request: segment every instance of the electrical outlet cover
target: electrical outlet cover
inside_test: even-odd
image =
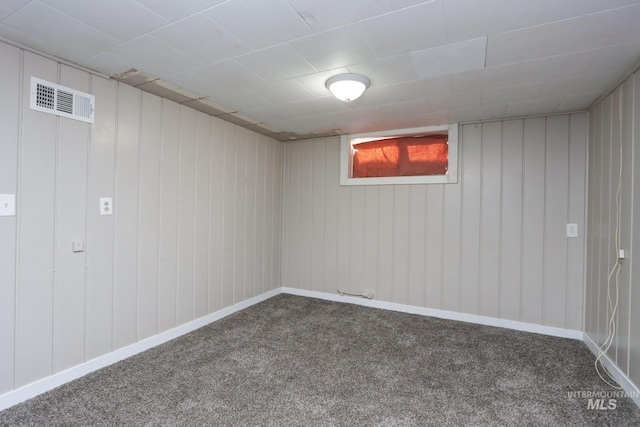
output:
[[[105,198],[100,198],[100,215],[112,215],[113,213],[113,205],[112,198],[111,198],[103,197]]]
[[[0,216],[15,216],[15,194],[0,194]]]

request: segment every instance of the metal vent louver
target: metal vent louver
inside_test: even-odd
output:
[[[89,123],[94,123],[95,99],[93,95],[82,92],[52,83],[33,77],[31,77],[30,109],[69,118]]]

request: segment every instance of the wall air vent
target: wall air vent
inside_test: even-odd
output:
[[[93,95],[85,93],[42,80],[31,76],[30,108],[34,110],[89,123],[94,123],[95,99]]]

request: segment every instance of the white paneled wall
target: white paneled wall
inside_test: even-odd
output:
[[[285,150],[284,262],[283,286],[333,293],[338,289],[356,292],[372,289],[379,300],[577,330],[582,330],[587,124],[586,113],[461,126],[459,184],[428,185],[339,186],[339,138],[318,139],[287,144]],[[566,238],[566,223],[577,223],[581,232],[578,238]]]
[[[17,194],[17,216],[0,218],[0,394],[1,394],[281,286],[281,255],[283,144],[175,103],[0,43],[0,194]],[[92,125],[29,110],[29,85],[31,75],[96,95],[96,123]],[[113,197],[114,216],[99,216],[99,197]],[[75,253],[71,250],[74,239],[84,241],[86,251]]]
[[[640,384],[640,290],[640,257],[635,258],[634,253],[640,246],[640,198],[638,194],[640,187],[640,144],[637,139],[640,134],[640,72],[636,72],[611,94],[598,103],[590,112],[589,141],[589,161],[588,228],[586,286],[585,332],[596,344],[602,345],[607,337],[608,320],[611,314],[607,292],[615,301],[615,280],[611,280],[609,288],[607,278],[616,261],[616,195],[620,174],[620,147],[622,143],[622,180],[619,217],[620,234],[619,245],[626,253],[619,276],[619,301],[616,318],[616,336],[607,355],[634,384]]]

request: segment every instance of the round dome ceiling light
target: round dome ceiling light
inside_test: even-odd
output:
[[[326,82],[326,86],[332,93],[335,97],[343,101],[348,102],[352,101],[360,97],[369,86],[370,82],[368,78],[364,76],[356,74],[344,73],[346,74],[341,74],[330,77]]]

